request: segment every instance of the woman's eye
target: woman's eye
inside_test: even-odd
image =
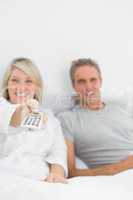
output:
[[[32,83],[32,80],[26,80],[26,83]]]
[[[14,83],[18,83],[19,81],[20,80],[13,78],[15,79],[11,79],[12,82]]]

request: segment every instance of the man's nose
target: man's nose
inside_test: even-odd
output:
[[[87,82],[86,85],[86,90],[89,91],[93,90],[93,84],[92,84],[89,82]]]

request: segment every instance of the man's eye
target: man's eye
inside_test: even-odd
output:
[[[77,82],[80,84],[84,84],[86,82],[83,80],[78,80]]]
[[[96,78],[92,78],[91,81],[92,82],[96,82],[98,80]]]

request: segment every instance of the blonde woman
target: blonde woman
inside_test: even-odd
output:
[[[1,110],[0,123],[2,135],[5,131],[5,137],[3,142],[2,155],[0,159],[0,168],[6,169],[12,173],[22,176],[36,179],[43,180],[50,182],[67,182],[65,177],[67,173],[66,158],[66,147],[59,123],[57,119],[54,116],[51,111],[47,110],[44,111],[43,116],[44,120],[41,129],[31,129],[20,126],[25,117],[39,107],[38,104],[41,105],[42,100],[43,96],[43,82],[40,74],[37,67],[30,59],[24,58],[15,58],[11,63],[5,73],[2,86],[2,94],[3,98],[0,102],[0,108]],[[2,127],[6,125],[6,129]]]

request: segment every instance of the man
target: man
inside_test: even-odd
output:
[[[79,176],[112,175],[133,168],[133,156],[131,155],[133,151],[133,119],[118,105],[111,103],[106,103],[102,101],[101,97],[101,93],[100,89],[102,84],[102,77],[100,69],[98,65],[94,60],[90,59],[79,59],[72,62],[70,73],[72,84],[74,88],[77,93],[77,97],[76,101],[78,104],[70,111],[65,112],[60,114],[59,117],[63,131],[65,136],[68,149],[68,161],[69,175],[70,177]],[[75,155],[77,156],[87,164],[88,168],[86,169],[78,169],[75,163]]]

